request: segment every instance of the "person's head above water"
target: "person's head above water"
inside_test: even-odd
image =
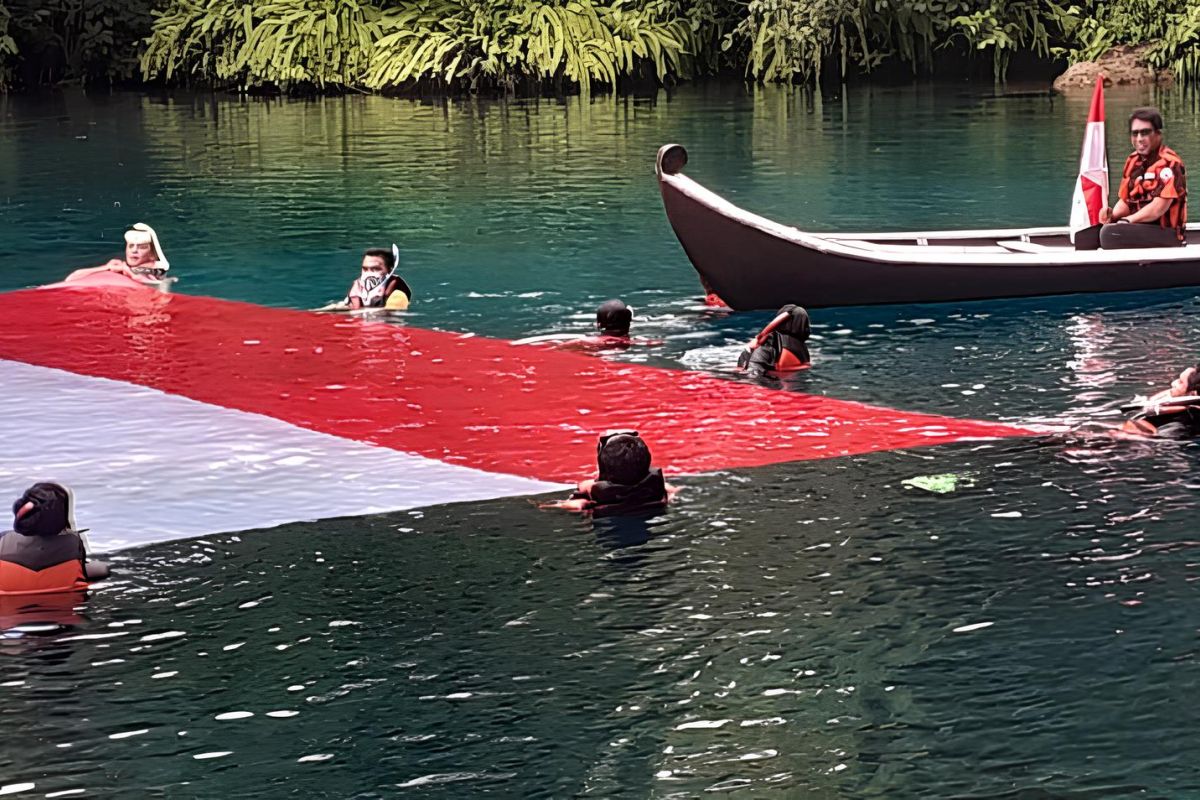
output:
[[[793,304],[788,304],[779,309],[775,319],[783,318],[775,327],[779,332],[793,337],[801,341],[807,341],[811,334],[811,326],[809,314],[804,308]]]
[[[387,275],[395,266],[393,253],[389,249],[379,248],[369,248],[363,254],[361,268],[364,273],[378,274],[381,278]]]
[[[1177,378],[1173,381],[1169,390],[1170,396],[1174,397],[1195,396],[1200,393],[1200,364],[1183,370]]]
[[[599,440],[597,457],[599,472],[599,480],[618,484],[633,485],[643,480],[650,471],[652,458],[649,448],[636,431],[616,431],[602,435]]]
[[[613,299],[605,302],[598,307],[596,314],[596,326],[603,335],[619,337],[624,337],[628,336],[634,311],[619,299]]]
[[[74,526],[71,517],[71,493],[64,487],[55,483],[37,483],[28,489],[13,504],[14,520],[13,527],[16,532],[29,536],[54,536]]]
[[[144,223],[137,223],[124,233],[125,247],[125,263],[132,268],[141,267],[145,268],[168,269],[169,265],[162,253],[162,249],[155,231],[149,226]]]

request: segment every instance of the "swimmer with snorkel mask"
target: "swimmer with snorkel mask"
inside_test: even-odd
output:
[[[1122,409],[1137,412],[1120,427],[1122,432],[1136,435],[1178,439],[1193,438],[1200,434],[1200,365],[1184,369],[1168,388],[1148,398],[1136,398],[1134,403]]]
[[[165,281],[170,265],[165,257],[156,233],[150,226],[140,222],[135,224],[124,233],[125,247],[125,259],[112,259],[105,264],[97,267],[83,268],[73,272],[64,279],[64,283],[69,283],[97,273],[106,272],[114,272],[146,284],[159,284]]]
[[[394,243],[390,251],[383,248],[371,248],[364,252],[360,267],[360,275],[352,284],[342,304],[348,309],[381,308],[392,310],[407,310],[412,297],[412,290],[399,274],[399,248]]]

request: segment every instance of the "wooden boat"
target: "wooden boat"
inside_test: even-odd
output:
[[[1200,285],[1200,225],[1189,226],[1193,243],[1183,247],[1127,250],[1075,250],[1066,227],[993,230],[839,234],[813,234],[780,224],[739,208],[681,173],[688,158],[684,147],[668,143],[657,152],[657,175],[667,217],[707,291],[714,293],[733,309],[776,309],[789,302],[811,307],[901,303],[923,303],[1099,292],[1137,291]]]

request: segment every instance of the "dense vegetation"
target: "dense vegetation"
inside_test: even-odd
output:
[[[1183,83],[1200,84],[1200,4],[1189,0],[1081,0],[1073,5],[1025,0],[266,0],[0,0],[0,86],[149,81],[266,90],[461,91],[582,91],[637,82],[667,83],[713,72],[737,72],[755,80],[816,83],[900,65],[914,74],[930,73],[941,53],[984,59],[997,80],[1002,80],[1015,53],[1091,60],[1113,45],[1149,43],[1147,58],[1156,68],[1171,68]]]

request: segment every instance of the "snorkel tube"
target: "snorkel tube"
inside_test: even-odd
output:
[[[390,299],[391,293],[389,293],[386,288],[389,282],[395,281],[396,285],[393,292],[398,290],[404,294],[408,302],[411,302],[413,295],[411,288],[398,272],[400,261],[400,252],[397,244],[393,243],[391,247],[393,259],[393,268],[385,278],[383,283],[385,293]],[[392,307],[386,300],[384,306]],[[407,308],[407,301],[402,308]]]

